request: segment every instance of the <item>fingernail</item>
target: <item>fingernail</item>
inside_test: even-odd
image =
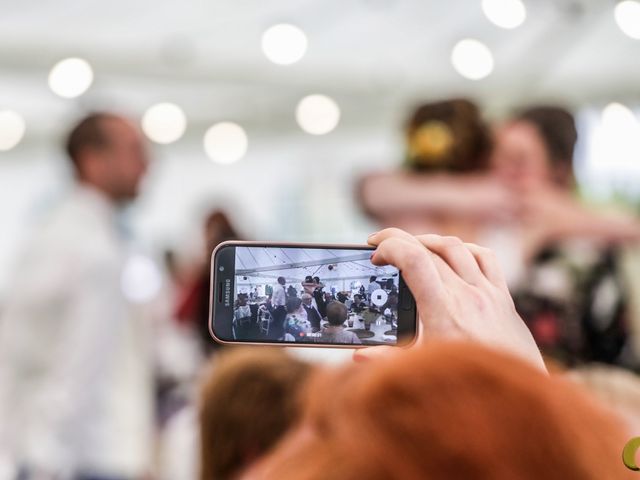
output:
[[[370,238],[378,234],[380,232],[378,231],[372,233],[367,237]]]

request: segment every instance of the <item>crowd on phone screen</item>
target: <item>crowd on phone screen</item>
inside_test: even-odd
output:
[[[334,288],[327,291],[319,277],[308,276],[301,282],[287,283],[287,278],[280,276],[275,284],[265,284],[265,295],[261,298],[256,287],[250,289],[249,293],[238,293],[234,307],[234,337],[239,340],[361,344],[360,338],[353,332],[354,322],[352,315],[359,318],[366,313],[389,324],[391,330],[397,327],[398,288],[393,278],[378,279],[375,275],[369,278],[367,288],[362,284],[357,288],[347,291],[338,291]],[[377,290],[385,291],[386,297],[383,303],[371,298]],[[370,327],[370,320],[361,320],[365,328]]]
[[[640,225],[637,218],[624,212],[594,211],[579,200],[571,166],[577,133],[572,115],[558,107],[537,107],[524,110],[491,130],[472,101],[456,99],[420,106],[406,123],[407,154],[402,169],[367,174],[357,186],[362,209],[381,226],[398,226],[410,232],[449,235],[492,248],[505,273],[517,309],[549,361],[559,370],[549,377],[488,345],[442,343],[327,372],[278,352],[222,353],[209,335],[209,257],[217,243],[242,237],[225,212],[216,209],[205,220],[206,247],[199,265],[183,270],[171,254],[166,257],[175,289],[158,304],[141,306],[122,292],[130,240],[118,207],[135,198],[147,165],[147,153],[141,133],[129,120],[112,114],[93,114],[74,127],[66,147],[78,180],[72,193],[44,224],[26,253],[0,318],[0,475],[6,454],[14,469],[8,479],[26,480],[37,478],[135,480],[149,477],[156,440],[163,455],[183,462],[200,450],[201,460],[192,464],[191,475],[158,474],[162,478],[296,478],[625,478],[610,461],[611,448],[640,431],[640,387],[633,371],[639,371],[640,291],[638,284]],[[300,338],[355,345],[363,341],[350,327],[349,316],[377,315],[395,329],[398,290],[393,279],[372,278],[354,291],[329,290],[319,278],[307,277],[301,282],[280,278],[259,297],[257,288],[235,297],[234,326],[237,338],[298,342]],[[169,447],[181,428],[192,431],[200,424],[200,441],[187,442],[189,453]],[[580,392],[563,379],[566,368],[586,388]],[[387,302],[378,306],[371,297],[379,289],[386,290]],[[204,376],[204,387],[198,404],[193,397]],[[153,334],[161,333],[162,346],[152,345]],[[253,469],[265,457],[267,468]],[[146,322],[158,316],[169,321]]]

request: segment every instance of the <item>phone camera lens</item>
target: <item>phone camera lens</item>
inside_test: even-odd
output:
[[[220,266],[219,269],[220,272],[223,272],[224,270],[224,266]]]

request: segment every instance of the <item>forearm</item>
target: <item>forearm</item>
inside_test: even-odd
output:
[[[479,176],[441,174],[425,175],[411,175],[403,174],[384,174],[374,175],[364,178],[360,187],[361,201],[365,209],[376,218],[383,218],[400,213],[404,214],[411,213],[427,215],[440,215],[444,214],[463,215],[477,208],[477,199],[467,193],[469,188],[476,188]]]
[[[576,238],[589,238],[607,243],[613,243],[629,241],[636,241],[640,240],[640,221],[633,216],[620,213],[599,213],[591,211],[582,206],[577,206],[574,214],[569,221],[559,222],[552,226],[548,240],[553,241]]]

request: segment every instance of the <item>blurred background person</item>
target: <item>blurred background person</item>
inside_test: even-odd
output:
[[[135,199],[148,164],[145,142],[138,128],[126,118],[110,113],[95,113],[81,120],[67,137],[66,149],[75,173],[76,185],[65,201],[43,222],[23,256],[0,322],[1,362],[0,402],[4,437],[20,470],[19,478],[141,479],[150,472],[153,418],[150,329],[123,288],[128,246],[127,234],[119,216],[120,208]]]
[[[300,392],[312,371],[311,365],[286,354],[284,350],[262,349],[232,349],[221,357],[205,378],[200,401],[200,473],[198,478],[202,480],[221,480],[239,478],[243,472],[271,452],[291,427],[297,423],[301,414]]]
[[[631,215],[620,213],[598,212],[584,205],[574,194],[575,180],[572,169],[577,132],[573,116],[563,108],[552,106],[539,106],[525,110],[497,129],[496,146],[491,158],[492,171],[516,192],[521,203],[520,221],[512,226],[515,239],[521,246],[526,270],[520,282],[514,286],[516,306],[527,322],[541,348],[546,352],[567,363],[592,361],[623,365],[632,368],[640,368],[639,360],[631,342],[631,336],[640,320],[633,317],[628,298],[632,290],[628,284],[638,283],[638,278],[626,278],[619,264],[622,259],[621,248],[626,243],[637,244],[640,239],[640,222]]]
[[[476,104],[467,99],[452,99],[420,105],[410,117],[406,129],[406,155],[403,169],[386,173],[381,172],[365,176],[359,184],[360,200],[365,211],[384,226],[397,226],[411,232],[430,232],[461,237],[469,241],[475,241],[479,234],[478,230],[490,219],[503,217],[509,213],[510,197],[508,189],[486,174],[492,142],[488,128]]]
[[[564,108],[556,106],[537,106],[524,110],[496,129],[495,147],[490,160],[492,172],[506,185],[512,187],[520,204],[523,253],[524,258],[527,262],[542,249],[555,241],[585,238],[605,247],[623,242],[637,242],[640,238],[640,221],[629,214],[601,212],[588,207],[577,198],[575,191],[576,186],[573,168],[575,146],[578,140],[578,133],[573,115]]]
[[[220,209],[215,209],[205,216],[204,227],[205,248],[194,277],[184,290],[178,293],[176,317],[181,323],[192,326],[197,332],[202,352],[205,358],[219,347],[212,339],[209,330],[209,304],[211,271],[210,266],[211,256],[215,248],[222,242],[242,239],[235,229],[226,213]]]

